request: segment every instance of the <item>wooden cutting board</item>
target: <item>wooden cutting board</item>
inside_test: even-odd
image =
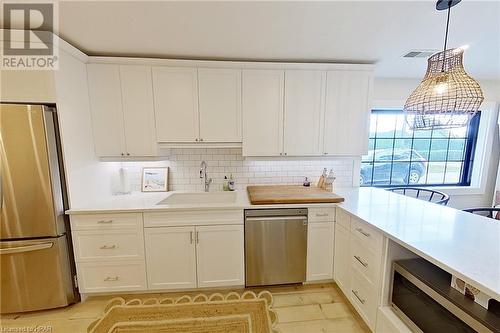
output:
[[[333,193],[329,192],[317,187],[306,187],[298,185],[270,185],[268,186],[248,186],[247,190],[251,204],[257,205],[274,204],[285,204],[320,203],[339,203],[344,201],[345,199]]]

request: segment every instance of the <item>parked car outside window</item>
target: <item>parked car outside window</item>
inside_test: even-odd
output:
[[[361,168],[360,185],[366,184],[369,180],[373,179],[373,184],[383,183],[394,184],[417,184],[421,178],[425,175],[427,167],[427,160],[416,151],[409,149],[401,149],[397,150],[387,149],[371,151],[362,161],[377,161],[369,163],[363,163]],[[375,153],[375,159],[373,155]]]

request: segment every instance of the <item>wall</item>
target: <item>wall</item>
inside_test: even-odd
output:
[[[59,119],[68,190],[71,207],[79,206],[90,200],[97,201],[111,196],[110,174],[117,166],[100,162],[95,155],[92,133],[87,81],[86,65],[81,60],[61,49],[59,56],[59,70],[55,72],[56,101]]]
[[[171,154],[167,161],[151,162],[124,162],[118,163],[127,170],[130,181],[130,190],[139,192],[141,184],[141,173],[142,167],[161,166],[169,166],[170,190],[191,191],[198,191],[203,190],[203,181],[199,178],[200,164],[202,160],[206,161],[208,176],[214,179],[214,183],[210,186],[210,190],[222,190],[223,178],[232,174],[236,182],[236,188],[240,190],[251,184],[302,184],[304,177],[308,177],[315,184],[324,168],[333,169],[337,178],[334,186],[343,187],[352,186],[353,178],[353,159],[345,158],[296,158],[257,159],[244,159],[241,154],[241,149],[172,149]],[[117,184],[118,172],[114,173],[115,192],[118,190]]]
[[[492,102],[497,104],[493,111],[491,123],[488,123],[491,146],[486,148],[491,149],[488,154],[490,155],[489,162],[483,166],[482,174],[486,173],[486,180],[483,188],[477,189],[453,189],[447,188],[442,190],[451,194],[451,199],[449,205],[456,208],[462,208],[484,206],[490,206],[492,202],[495,182],[499,161],[500,147],[498,131],[498,127],[495,123],[498,118],[498,106],[500,103],[500,81],[482,80],[479,81],[485,97],[485,102]],[[419,79],[404,79],[382,78],[376,78],[374,82],[373,107],[385,106],[396,107],[402,107],[406,99],[416,87],[420,81]]]

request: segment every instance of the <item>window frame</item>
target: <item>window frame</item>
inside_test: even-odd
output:
[[[487,100],[482,103],[481,108],[482,114],[480,123],[475,156],[475,166],[472,171],[472,178],[470,186],[442,186],[434,188],[444,191],[450,195],[459,196],[483,195],[486,193],[491,181],[490,172],[492,168],[492,155],[496,151],[493,147],[497,140],[498,131],[497,126],[499,114],[500,103],[491,100]],[[373,98],[371,109],[386,109],[401,110],[406,101],[402,99],[388,98],[379,98]],[[361,163],[361,156],[357,156],[353,162],[353,172],[352,187],[359,187],[359,178]],[[367,121],[369,121],[369,115],[367,111]],[[368,149],[368,140],[365,148]],[[496,171],[496,164],[493,167]],[[471,206],[470,201],[467,206]]]
[[[466,133],[464,137],[456,138],[452,138],[451,134],[444,138],[433,138],[434,130],[431,130],[430,137],[416,137],[414,132],[411,137],[398,137],[396,123],[393,137],[377,137],[377,131],[374,136],[368,135],[368,140],[374,140],[373,145],[373,155],[370,161],[360,161],[360,174],[363,165],[372,165],[372,171],[370,181],[366,184],[359,185],[362,187],[380,187],[384,188],[405,187],[419,187],[446,188],[453,187],[458,188],[471,187],[476,153],[476,149],[479,135],[482,116],[481,110],[471,120],[467,127]],[[399,162],[404,163],[408,163],[408,172],[411,170],[413,153],[410,153],[410,160],[404,160],[394,159],[397,155],[395,145],[397,140],[411,140],[411,151],[413,151],[415,141],[420,139],[425,140],[429,140],[429,150],[426,160],[426,170],[425,175],[428,177],[430,163],[434,162],[445,163],[445,168],[443,174],[443,183],[438,183],[410,184],[412,183],[393,184],[393,175],[394,165]],[[392,148],[388,148],[391,152],[391,158],[388,160],[391,164],[389,179],[386,183],[385,179],[381,184],[374,183],[374,179],[375,165],[381,161],[376,161],[377,140],[392,140]],[[447,140],[446,157],[445,159],[437,161],[430,158],[432,150],[433,139],[438,140]],[[460,170],[459,181],[455,183],[446,183],[446,169],[449,162],[460,162]],[[450,145],[451,140],[465,140],[465,145],[463,154],[460,160],[449,159]],[[373,113],[386,114],[402,114],[402,108],[389,108],[373,107],[370,111],[370,118]],[[368,144],[369,148],[372,145]]]

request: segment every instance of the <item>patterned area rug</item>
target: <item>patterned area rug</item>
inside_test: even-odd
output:
[[[159,299],[153,298],[144,300],[134,299],[127,302],[122,298],[114,298],[107,304],[103,317],[90,324],[88,328],[88,333],[137,333],[141,332],[156,333],[275,333],[273,327],[276,321],[276,314],[270,309],[273,301],[271,293],[267,291],[262,291],[257,295],[253,292],[247,291],[240,295],[234,291],[225,295],[216,293],[209,296],[201,294],[194,297],[184,296],[176,299],[170,298]]]

